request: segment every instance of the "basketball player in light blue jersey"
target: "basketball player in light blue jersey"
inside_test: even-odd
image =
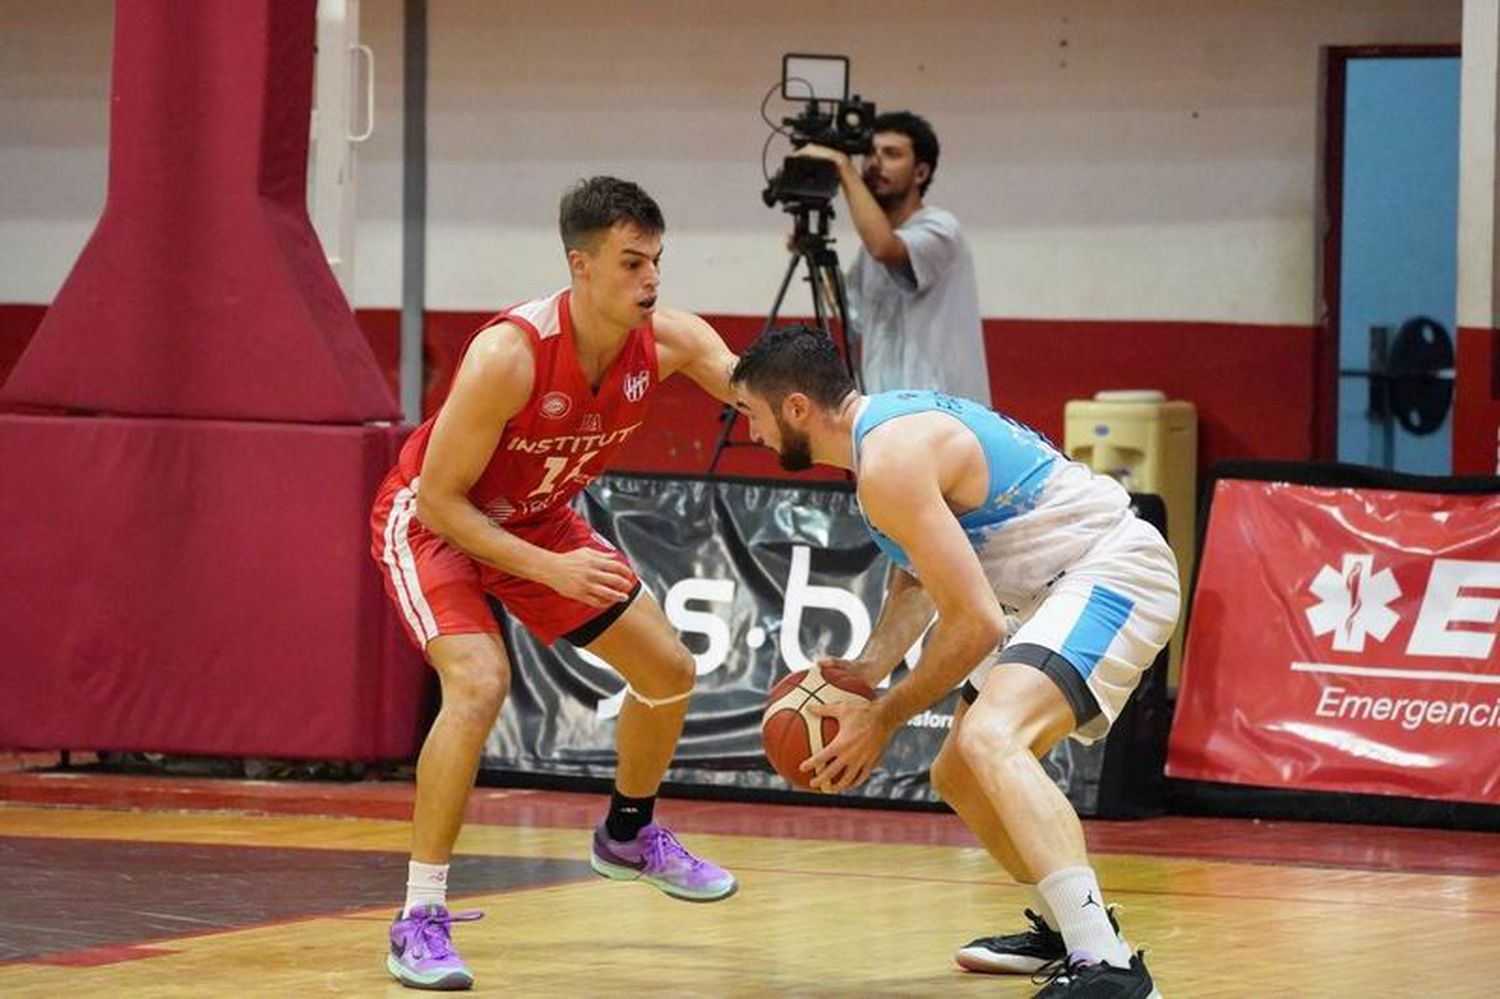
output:
[[[854,471],[860,508],[877,543],[896,565],[878,621],[863,651],[845,664],[874,686],[888,676],[937,615],[916,667],[870,703],[820,709],[840,722],[838,737],[806,763],[819,790],[838,792],[865,781],[897,728],[962,683],[964,699],[931,772],[933,786],[1032,898],[1030,931],[974,941],[959,952],[958,962],[971,970],[1032,973],[1047,967],[1052,978],[1037,996],[1145,997],[1157,994],[1142,958],[1121,939],[1088,861],[1079,817],[1038,760],[1067,735],[1088,743],[1103,736],[1175,627],[1180,598],[1175,560],[1159,532],[1134,516],[1119,484],[1065,458],[1035,431],[970,401],[920,389],[859,395],[833,342],[816,330],[796,327],[768,332],[743,355],[730,379],[754,440],[778,452],[784,469],[796,472],[820,463]],[[1006,608],[1013,608],[1019,625],[1008,635]]]

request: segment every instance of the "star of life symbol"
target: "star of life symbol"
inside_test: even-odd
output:
[[[1315,635],[1333,634],[1332,648],[1346,652],[1363,652],[1367,634],[1383,642],[1399,619],[1389,606],[1402,593],[1390,569],[1373,572],[1373,555],[1345,553],[1341,572],[1328,565],[1323,566],[1308,588],[1321,602],[1304,611]]]

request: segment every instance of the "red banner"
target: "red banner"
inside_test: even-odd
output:
[[[1167,768],[1172,777],[1297,790],[1340,791],[1500,804],[1500,496],[1435,494],[1226,480],[1217,483],[1194,600]]]

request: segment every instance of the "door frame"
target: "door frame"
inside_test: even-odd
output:
[[[1434,58],[1462,57],[1460,45],[1377,45],[1324,47],[1320,54],[1321,115],[1319,144],[1321,151],[1317,189],[1317,230],[1322,251],[1316,254],[1318,299],[1314,354],[1313,455],[1317,460],[1337,460],[1337,426],[1338,422],[1341,274],[1346,116],[1346,93],[1349,62],[1357,59]]]

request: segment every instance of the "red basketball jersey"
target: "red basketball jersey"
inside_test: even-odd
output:
[[[569,311],[569,291],[564,291],[510,308],[485,325],[508,321],[523,329],[532,342],[535,364],[534,390],[523,408],[507,422],[493,457],[469,493],[469,499],[497,523],[522,522],[564,505],[605,469],[615,451],[643,425],[648,409],[647,398],[659,379],[655,339],[650,325],[631,330],[618,357],[605,373],[597,391],[591,389],[577,361]],[[435,417],[422,424],[403,446],[397,468],[407,483],[418,477]]]

